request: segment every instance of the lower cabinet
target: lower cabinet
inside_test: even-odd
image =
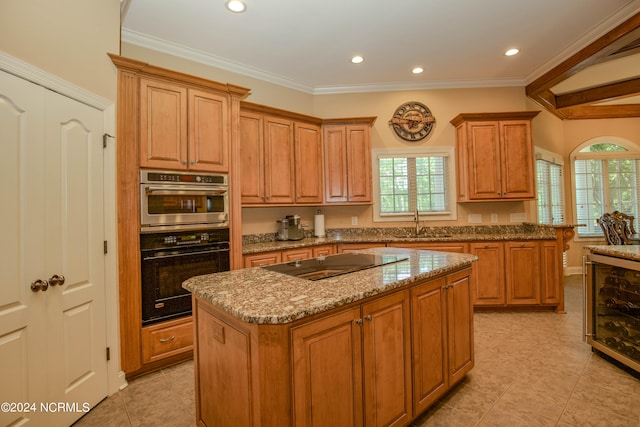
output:
[[[409,291],[402,291],[352,309],[335,314],[292,330],[294,418],[294,425],[299,426],[347,426],[362,425],[363,419],[366,426],[385,426],[406,425],[411,418],[411,389]]]
[[[413,356],[413,403],[416,413],[421,413],[429,407],[470,371],[474,364],[473,327],[473,308],[471,302],[471,290],[470,271],[466,270],[443,278],[416,286],[411,289]]]
[[[535,241],[479,242],[469,244],[469,252],[479,258],[472,266],[473,271],[472,278],[473,300],[475,306],[503,307],[534,306],[557,306],[562,311],[561,283],[562,277],[561,253],[556,240],[537,240]]]
[[[424,280],[381,297],[368,298],[362,302],[287,324],[267,325],[246,323],[198,298],[194,298],[195,336],[196,409],[198,425],[269,426],[406,426],[453,386],[473,367],[473,308],[471,304],[470,267],[439,278]]]
[[[191,316],[160,323],[142,328],[142,363],[154,362],[170,356],[177,355],[193,349],[193,324]]]
[[[322,256],[334,255],[336,251],[334,244],[326,244],[300,248],[277,251],[262,252],[253,254],[248,254],[243,256],[244,268],[248,268],[285,262]]]
[[[341,243],[337,245],[337,252],[339,253],[356,252],[365,249],[373,248],[378,247],[383,247],[387,245],[384,243]]]

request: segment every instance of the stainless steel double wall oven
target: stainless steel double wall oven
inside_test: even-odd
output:
[[[225,271],[230,269],[229,248],[228,176],[224,174],[187,173],[171,171],[143,170],[140,175],[141,232],[140,236],[142,292],[142,324],[146,325],[191,314],[191,294],[180,286],[183,281],[194,276]]]

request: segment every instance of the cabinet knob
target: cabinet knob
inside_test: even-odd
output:
[[[367,315],[366,317],[365,315],[365,320],[370,321],[372,321],[372,317],[371,315]]]
[[[357,318],[356,323],[358,326],[362,326],[363,325],[363,321],[362,319],[358,319]]]

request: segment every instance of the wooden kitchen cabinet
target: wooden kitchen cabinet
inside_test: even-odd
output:
[[[304,247],[300,248],[285,250],[281,252],[282,262],[294,261],[297,260],[308,259],[313,257],[313,249],[310,247]]]
[[[305,204],[322,204],[322,165],[321,132],[319,123],[300,121],[303,116],[245,102],[240,112],[240,165],[242,169],[241,182],[241,199],[243,205],[277,204],[284,205]]]
[[[323,125],[324,177],[325,203],[329,204],[334,203],[352,204],[372,202],[371,188],[372,184],[370,136],[370,128],[374,120],[369,119],[367,124],[349,124],[335,123]]]
[[[338,243],[337,246],[337,253],[357,252],[363,249],[367,249],[377,247],[383,247],[387,245],[384,243]]]
[[[539,259],[540,257],[540,246],[538,242],[533,241],[527,242],[509,242],[505,243],[505,256],[506,280],[508,285],[506,289],[506,300],[508,305],[536,305],[540,303],[540,289],[541,275]]]
[[[423,412],[471,370],[474,364],[472,287],[470,280],[471,270],[467,269],[448,276],[416,286],[411,289],[413,353],[413,403],[416,413]]]
[[[433,243],[425,242],[390,242],[386,245],[389,247],[410,248],[410,249],[427,250],[456,253],[469,253],[469,247],[467,243],[461,242],[454,242],[450,243],[438,242]]]
[[[336,253],[336,248],[334,244],[328,244],[324,245],[320,245],[312,247],[313,258],[314,257],[327,256],[332,255]]]
[[[302,426],[341,425],[349,426],[362,425],[363,413],[366,426],[383,426],[406,425],[411,418],[411,385],[409,304],[408,291],[401,291],[350,310],[292,329],[294,404],[294,424]],[[364,392],[364,409],[362,406]]]
[[[216,172],[228,172],[229,168],[227,126],[226,128],[228,104],[227,96],[188,87],[184,84],[149,78],[140,78],[140,166],[151,168]]]
[[[191,316],[160,323],[142,328],[142,359],[143,363],[150,363],[171,356],[193,350],[193,324]]]
[[[504,255],[504,246],[502,242],[476,242],[469,245],[470,253],[476,256],[478,260],[472,264],[472,279],[473,297],[474,305],[478,306],[489,305],[504,305],[506,302],[505,290]]]
[[[534,152],[531,131],[531,119],[539,113],[532,111],[507,113],[482,113],[460,114],[450,121],[456,127],[457,187],[459,202],[514,200],[535,200],[535,179]]]
[[[248,268],[274,264],[282,262],[282,255],[281,251],[273,251],[269,252],[264,252],[253,254],[243,255],[244,264],[244,268]]]

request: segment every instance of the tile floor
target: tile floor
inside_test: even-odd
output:
[[[582,293],[580,276],[569,276],[565,283],[566,314],[546,313],[475,313],[475,341],[476,365],[466,378],[431,409],[414,422],[411,426],[555,426],[640,427],[640,380],[598,356],[582,339]],[[128,387],[106,399],[74,425],[78,426],[195,426],[193,362],[186,362],[131,381]]]

